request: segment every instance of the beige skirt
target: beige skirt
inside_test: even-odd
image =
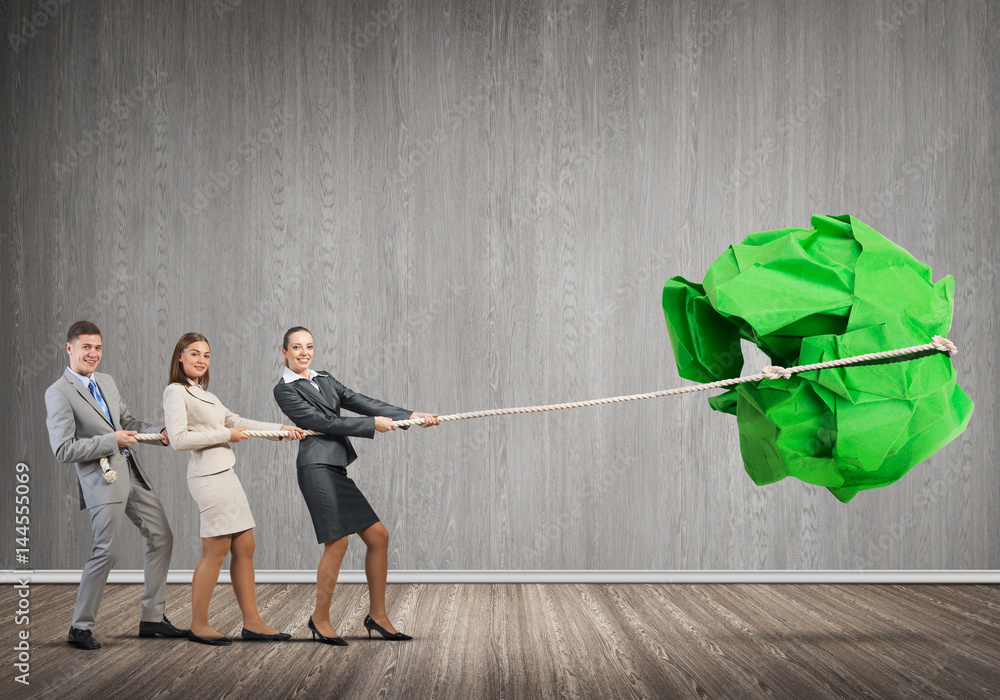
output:
[[[200,510],[200,536],[204,538],[236,533],[253,528],[255,525],[245,493],[234,470],[230,469],[211,475],[191,477],[187,479],[189,490]]]

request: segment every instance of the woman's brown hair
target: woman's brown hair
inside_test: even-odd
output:
[[[199,342],[204,342],[208,344],[207,340],[201,333],[189,332],[183,335],[176,344],[171,358],[169,372],[169,384],[175,383],[179,383],[186,387],[189,385],[190,381],[184,372],[180,360],[180,355],[188,347],[194,343]],[[209,370],[208,369],[199,381],[199,385],[207,391],[209,383]]]

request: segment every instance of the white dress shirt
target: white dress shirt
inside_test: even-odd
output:
[[[298,380],[306,378],[294,372],[291,368],[286,366],[283,373],[282,378],[285,383],[291,383]],[[318,373],[310,369],[307,369],[308,377],[307,381],[309,381],[318,391],[320,387],[312,380]]]

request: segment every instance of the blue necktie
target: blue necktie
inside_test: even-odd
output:
[[[112,424],[113,426],[113,421],[111,417],[109,409],[97,386],[95,381],[91,378],[88,385],[91,393],[101,408],[105,415]]]
[[[93,378],[91,377],[88,385],[91,393],[101,408],[105,415],[112,424],[113,427],[115,425],[111,416],[110,411]],[[127,448],[123,451],[127,455],[131,455]]]

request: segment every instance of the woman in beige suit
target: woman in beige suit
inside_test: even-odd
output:
[[[208,392],[210,347],[206,339],[199,333],[187,333],[180,338],[171,357],[169,383],[162,396],[167,435],[174,450],[192,451],[187,477],[188,487],[200,510],[203,552],[192,579],[192,617],[189,640],[212,645],[228,645],[232,641],[213,630],[208,621],[208,611],[212,593],[227,553],[232,555],[230,571],[233,589],[243,616],[242,638],[247,639],[283,640],[291,637],[264,624],[260,617],[255,597],[253,518],[244,492],[234,470],[235,456],[230,444],[246,439],[245,430],[287,431],[291,439],[301,439],[305,435],[298,427],[248,420],[230,412],[215,395]]]

